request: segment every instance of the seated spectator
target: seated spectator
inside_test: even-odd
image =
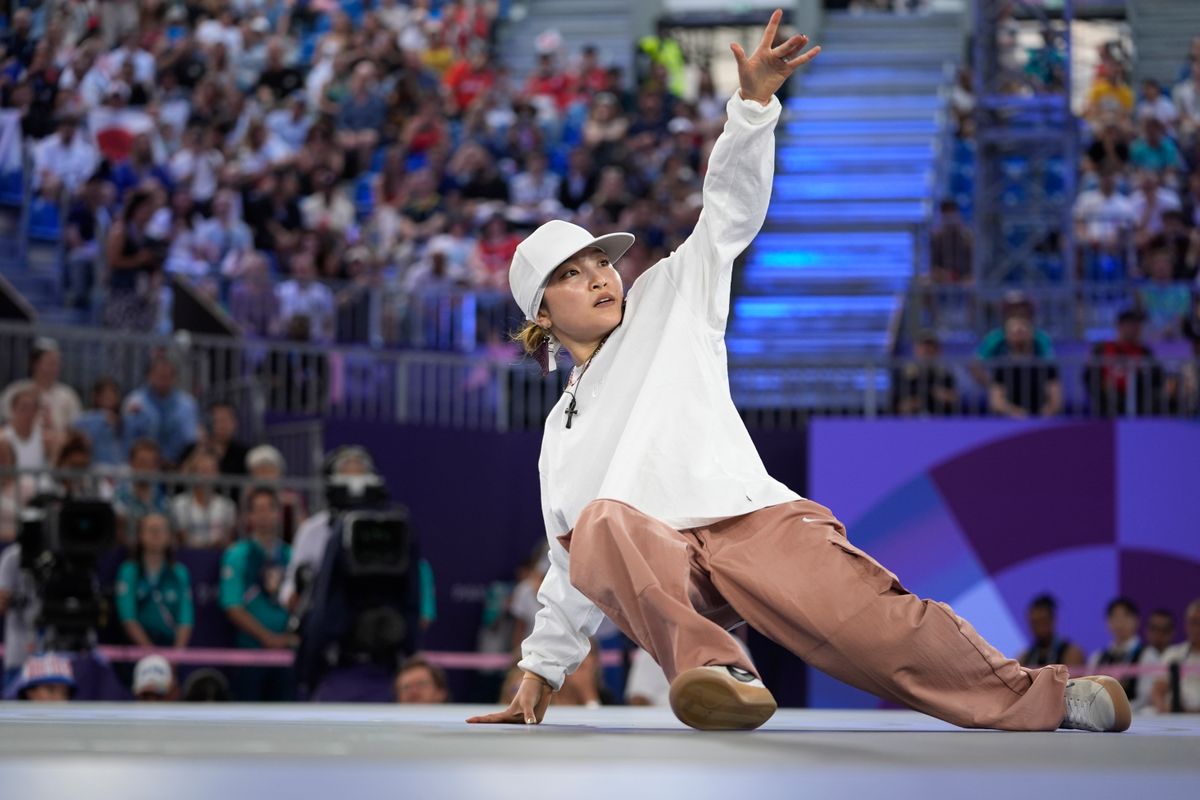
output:
[[[0,550],[0,615],[3,619],[4,647],[3,673],[0,677],[0,694],[13,685],[26,661],[37,649],[39,641],[38,620],[41,610],[41,604],[34,579],[31,573],[20,565],[22,548],[18,542]]]
[[[449,702],[446,674],[442,669],[419,656],[408,658],[400,667],[395,678],[395,690],[397,702],[403,704],[441,704]]]
[[[1032,321],[1019,316],[1012,316],[1005,323],[1005,342],[1004,353],[992,368],[989,392],[989,408],[994,415],[1016,418],[1024,418],[1030,416],[1054,416],[1062,410],[1062,391],[1057,368],[1053,363],[1037,355]]]
[[[48,421],[48,427],[61,434],[71,427],[82,413],[82,407],[78,394],[69,386],[59,381],[61,370],[61,358],[58,343],[53,339],[40,337],[34,341],[30,362],[30,378],[17,381],[9,385],[0,396],[0,408],[7,408],[17,392],[31,388],[36,390],[40,415]]]
[[[1165,176],[1168,183],[1174,182],[1174,174],[1184,169],[1184,162],[1176,144],[1167,134],[1167,130],[1163,122],[1151,115],[1142,121],[1142,135],[1131,144],[1130,151],[1131,162],[1136,169],[1152,171]]]
[[[1075,201],[1073,213],[1077,229],[1077,239],[1082,245],[1101,251],[1120,254],[1124,243],[1123,236],[1132,229],[1138,217],[1130,200],[1117,192],[1116,173],[1107,172],[1100,175],[1098,189],[1082,191]]]
[[[1066,638],[1059,637],[1056,631],[1057,602],[1052,595],[1044,594],[1033,599],[1028,610],[1028,621],[1033,640],[1027,649],[1018,657],[1018,661],[1024,666],[1032,668],[1058,664],[1070,666],[1082,666],[1086,661],[1081,649]]]
[[[19,475],[11,474],[0,474],[0,549],[5,545],[16,541],[19,530],[19,514],[24,505],[36,492],[37,482],[33,475]],[[15,449],[9,439],[0,436],[0,470],[11,470],[17,468]]]
[[[152,359],[147,371],[146,383],[129,394],[123,403],[122,414],[126,442],[147,438],[157,443],[166,462],[176,465],[186,449],[197,440],[201,432],[196,401],[189,392],[177,387],[178,369],[171,357],[159,352]]]
[[[229,682],[221,671],[211,668],[202,668],[188,676],[184,683],[182,701],[187,702],[230,702],[233,698]]]
[[[127,193],[150,181],[156,182],[170,192],[174,183],[169,171],[165,167],[158,164],[155,158],[153,143],[149,134],[144,133],[134,136],[128,157],[113,168],[111,176],[111,180],[116,190],[116,198],[118,202],[123,201]]]
[[[170,505],[172,517],[184,547],[193,548],[224,548],[233,540],[237,517],[236,505],[232,500],[217,493],[214,486],[209,482],[219,477],[218,461],[215,453],[205,447],[196,447],[183,463],[181,474],[200,482],[190,484],[187,489],[174,497]]]
[[[1174,137],[1175,133],[1175,126],[1178,119],[1178,113],[1170,97],[1164,95],[1158,82],[1152,79],[1145,79],[1142,83],[1142,98],[1137,104],[1135,112],[1136,118],[1139,122],[1149,119],[1155,119],[1163,125],[1166,135]]]
[[[943,416],[952,415],[959,409],[959,400],[954,373],[941,362],[941,345],[934,333],[925,332],[917,338],[914,349],[914,360],[907,362],[893,372],[891,383],[892,407],[898,416]]]
[[[283,327],[288,327],[293,319],[304,316],[308,321],[311,341],[326,342],[332,340],[335,310],[333,293],[328,286],[318,281],[312,254],[303,249],[293,254],[291,261],[291,278],[278,285],[276,291],[278,302],[280,322]]]
[[[1154,704],[1158,711],[1165,713],[1200,713],[1200,598],[1188,604],[1185,614],[1186,639],[1180,643],[1166,648],[1162,653],[1161,662],[1169,667],[1169,673],[1156,679],[1153,689]],[[1186,674],[1181,674],[1180,667],[1189,667],[1192,671]]]
[[[66,702],[74,696],[76,689],[76,683],[71,661],[66,655],[55,653],[47,653],[30,657],[25,663],[12,687],[5,694],[5,698],[39,702]]]
[[[964,223],[958,205],[954,200],[946,199],[940,203],[940,218],[930,235],[930,276],[935,283],[946,284],[970,283],[972,279],[973,239],[970,227]]]
[[[371,61],[361,61],[355,66],[350,78],[347,95],[338,109],[337,122],[337,140],[340,147],[356,158],[357,172],[363,171],[370,165],[373,152],[380,140],[380,135],[386,116],[386,105],[379,89],[376,68]]]
[[[508,285],[508,269],[520,239],[510,232],[506,219],[500,214],[493,214],[484,226],[470,261],[474,287],[484,290],[501,291]]]
[[[1137,244],[1142,248],[1152,237],[1162,233],[1162,217],[1165,212],[1180,210],[1181,206],[1178,195],[1174,190],[1162,185],[1162,181],[1158,174],[1152,171],[1143,171],[1139,179],[1139,188],[1130,197]]]
[[[38,389],[30,386],[14,393],[10,399],[7,424],[0,426],[0,437],[7,440],[15,452],[17,468],[23,470],[40,470],[48,468],[56,458],[62,437],[48,423],[49,416],[48,411],[39,413]]]
[[[314,193],[304,198],[299,205],[305,229],[322,234],[344,234],[355,224],[356,216],[354,205],[338,185],[336,173],[332,169],[320,168],[313,177]]]
[[[1200,61],[1194,61],[1191,65],[1191,72],[1189,76],[1175,87],[1172,93],[1172,98],[1179,117],[1178,127],[1179,135],[1185,143],[1192,140],[1200,129]]]
[[[1134,106],[1134,95],[1121,69],[1117,65],[1101,64],[1087,96],[1085,103],[1084,117],[1096,129],[1113,122],[1120,124],[1127,121],[1131,116]]]
[[[271,279],[267,259],[260,253],[255,251],[245,255],[241,260],[241,275],[233,281],[230,293],[230,315],[240,327],[243,335],[257,337],[268,337],[278,333],[280,317],[279,302],[275,286]]]
[[[204,253],[210,258],[210,266],[215,271],[219,269],[223,272],[229,272],[227,265],[236,261],[238,256],[253,249],[253,235],[248,225],[242,221],[240,214],[240,202],[233,190],[221,190],[215,195],[212,206],[213,216],[198,225],[195,236]]]
[[[179,700],[179,690],[173,669],[167,659],[160,655],[154,654],[142,658],[135,665],[132,684],[132,692],[135,700],[142,702],[173,702]]]
[[[102,377],[94,383],[91,392],[91,404],[73,424],[76,429],[86,434],[92,446],[92,461],[99,466],[113,468],[124,465],[127,459],[123,433],[123,423],[120,411],[121,401],[120,387],[112,378]]]
[[[560,178],[548,169],[548,161],[543,152],[534,152],[527,155],[524,170],[514,175],[510,182],[510,201],[515,208],[509,210],[514,216],[514,221],[529,223],[537,222],[554,213],[558,209],[557,200]]]
[[[1146,645],[1151,648],[1160,656],[1173,644],[1176,632],[1175,615],[1168,609],[1158,608],[1149,614],[1145,628],[1145,637]]]
[[[73,193],[95,172],[100,159],[95,148],[79,131],[79,118],[71,112],[60,112],[55,133],[37,142],[33,151],[33,167],[32,188],[47,198],[56,201],[62,191]]]
[[[307,519],[307,504],[303,495],[295,489],[283,489],[278,486],[286,471],[286,463],[280,451],[271,445],[258,445],[246,454],[245,467],[249,475],[256,483],[276,490],[280,505],[281,517],[281,537],[290,544],[294,542],[298,527]]]
[[[101,250],[106,231],[111,227],[113,220],[110,210],[111,189],[101,177],[94,175],[86,181],[82,189],[72,202],[68,210],[64,235],[64,286],[66,293],[64,303],[67,307],[86,310],[92,308],[92,297],[96,282],[97,268],[101,261]]]
[[[296,636],[287,633],[289,618],[288,610],[275,599],[285,570],[291,556],[291,549],[279,536],[280,519],[278,499],[273,489],[259,487],[250,491],[247,498],[246,537],[229,547],[223,555],[220,588],[220,604],[237,630],[237,646],[245,648],[279,649],[293,647],[296,643]]]
[[[136,645],[184,648],[189,643],[194,623],[194,613],[190,574],[186,566],[175,560],[170,523],[166,515],[150,513],[141,517],[138,524],[136,544],[131,558],[121,564],[115,584],[117,614],[130,641]]]
[[[159,289],[165,253],[160,243],[153,241],[148,232],[149,225],[159,206],[156,193],[139,187],[129,194],[119,218],[108,231],[105,241],[105,259],[107,279],[107,296],[103,323],[108,327],[125,330],[148,331],[153,329],[158,319]]]
[[[1155,341],[1174,340],[1181,334],[1182,324],[1192,307],[1192,295],[1188,286],[1174,281],[1174,267],[1168,242],[1164,236],[1159,235],[1149,241],[1143,266],[1147,279],[1137,290],[1137,305],[1145,320],[1147,337]]]
[[[136,544],[136,534],[139,529],[141,519],[148,514],[156,514],[167,517],[170,512],[167,496],[156,478],[162,468],[161,452],[158,444],[148,438],[133,441],[129,453],[129,465],[131,477],[120,484],[115,492],[113,504],[118,518],[117,532],[119,543],[131,546]]]
[[[1126,310],[1118,316],[1116,339],[1096,344],[1092,351],[1092,361],[1085,370],[1085,383],[1088,388],[1093,413],[1106,416],[1115,414],[1148,413],[1160,407],[1163,378],[1161,369],[1154,360],[1153,351],[1142,342],[1143,315],[1137,310]]]
[[[1134,665],[1145,666],[1157,663],[1157,654],[1145,645],[1137,635],[1140,624],[1140,613],[1136,604],[1128,597],[1117,597],[1109,603],[1106,609],[1106,623],[1113,638],[1106,648],[1093,653],[1088,660],[1089,669],[1110,665]],[[1125,678],[1121,683],[1134,710],[1146,707],[1152,699],[1153,676],[1142,676],[1135,678]]]
[[[1106,173],[1117,174],[1122,173],[1130,160],[1130,150],[1128,141],[1121,127],[1116,124],[1107,124],[1099,130],[1086,152],[1086,163],[1089,170],[1101,175]]]

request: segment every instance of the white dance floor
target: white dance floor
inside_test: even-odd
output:
[[[253,800],[401,798],[606,798],[613,800],[819,798],[1063,798],[1164,800],[1200,797],[1200,716],[1138,717],[1128,734],[966,732],[913,712],[784,710],[757,732],[712,734],[687,730],[665,709],[609,708],[552,708],[542,726],[467,726],[464,717],[495,708],[472,706],[164,705],[60,705],[0,704],[0,797],[39,800]]]

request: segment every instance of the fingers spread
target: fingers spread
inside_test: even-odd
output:
[[[769,49],[773,44],[782,16],[782,9],[776,9],[773,13],[765,29],[760,45],[760,49]]]

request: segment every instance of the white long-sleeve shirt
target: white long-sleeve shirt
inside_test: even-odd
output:
[[[602,612],[569,583],[569,555],[557,538],[571,530],[586,505],[597,499],[619,500],[677,529],[696,527],[801,498],[768,474],[731,399],[724,336],[728,315],[733,262],[759,232],[769,204],[774,168],[774,128],[782,109],[776,98],[767,106],[734,96],[727,104],[728,121],[711,154],[703,194],[703,210],[693,232],[680,248],[643,274],[629,290],[622,324],[611,334],[575,387],[577,415],[567,430],[565,412],[570,399],[565,393],[546,420],[539,466],[543,514],[550,547],[550,568],[537,596],[542,604],[533,630],[522,645],[521,669],[539,674],[557,688],[589,652],[588,638],[602,622]]]

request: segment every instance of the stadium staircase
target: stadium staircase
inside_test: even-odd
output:
[[[889,355],[893,333],[931,215],[943,101],[938,91],[947,82],[943,65],[958,60],[962,45],[962,17],[956,13],[912,16],[829,14],[819,38],[823,51],[791,93],[777,136],[777,171],[771,207],[764,229],[746,255],[739,277],[727,341],[734,398],[743,408],[831,408],[860,406],[864,391],[883,390],[886,378],[855,367],[831,366],[829,362],[860,363]]]
[[[1135,79],[1139,81],[1147,78],[1156,80],[1169,91],[1179,78],[1179,72],[1189,49],[1191,38],[1200,34],[1200,3],[1196,0],[1127,0],[1126,16],[1131,28],[1135,56]]]
[[[567,67],[585,44],[595,44],[602,64],[621,66],[627,76],[632,74],[634,44],[637,35],[638,3],[631,0],[522,0],[514,3],[508,22],[502,25],[498,33],[498,50],[514,75],[522,78],[535,68],[537,60],[537,38],[547,31],[557,31],[563,40],[565,59],[560,61],[560,66]]]

